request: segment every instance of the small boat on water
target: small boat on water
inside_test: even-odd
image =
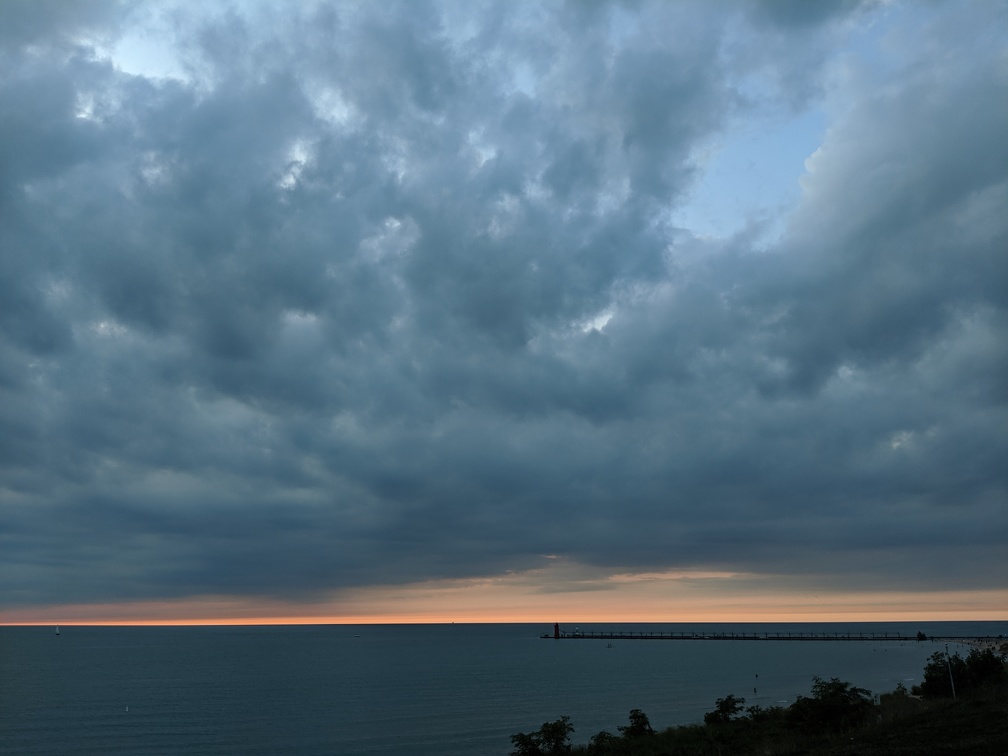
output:
[[[55,633],[57,636],[60,635],[60,630],[58,624],[57,624],[55,628]]]

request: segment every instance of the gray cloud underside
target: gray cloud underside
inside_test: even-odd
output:
[[[0,604],[224,594],[308,595],[332,587],[485,574],[537,566],[547,554],[622,570],[699,566],[829,578],[851,587],[1004,587],[1008,513],[1008,91],[1002,6],[983,2],[929,6],[915,27],[887,39],[896,64],[881,71],[835,53],[844,33],[888,11],[842,3],[816,15],[807,3],[698,7],[683,3],[510,6],[352,4],[170,17],[186,79],[130,76],[94,50],[142,11],[115,3],[0,3]],[[697,183],[706,141],[744,120],[782,116],[821,101],[832,119],[781,237],[765,244],[758,222],[726,239],[701,238],[669,220]]]

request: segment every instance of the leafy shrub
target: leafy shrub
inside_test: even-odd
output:
[[[952,697],[952,678],[965,681],[965,661],[957,653],[950,656],[946,653],[941,651],[936,651],[929,658],[924,670],[922,683],[912,687],[912,693],[928,698],[935,698]]]
[[[819,732],[824,731],[837,732],[860,724],[868,720],[874,713],[873,698],[871,692],[835,678],[826,681],[818,677],[813,677],[812,698],[800,696],[788,710],[788,721],[802,729]]]
[[[1005,677],[1005,662],[1002,656],[988,649],[972,649],[965,660],[957,653],[950,655],[946,652],[938,651],[932,654],[924,670],[923,682],[912,689],[914,693],[927,698],[936,698],[951,697],[953,693],[953,681],[957,693],[978,689]]]
[[[513,747],[512,756],[553,756],[571,751],[570,736],[574,729],[570,722],[570,717],[562,716],[559,720],[544,723],[536,733],[518,733],[511,736]]]
[[[652,727],[646,714],[639,709],[632,709],[629,714],[629,725],[617,727],[624,738],[635,738],[644,736],[653,735],[655,731]]]
[[[782,721],[786,714],[786,709],[780,706],[772,706],[767,708],[757,705],[746,707],[746,717],[754,722],[765,722],[773,720]]]
[[[969,688],[974,689],[982,687],[990,683],[1002,680],[1006,678],[1005,661],[1003,656],[995,653],[993,649],[972,649],[966,658],[967,678],[967,684]]]
[[[590,739],[590,743],[593,750],[600,752],[606,752],[611,750],[620,742],[620,738],[606,731],[600,731]]]
[[[716,707],[714,711],[705,713],[703,721],[707,724],[715,724],[727,722],[738,717],[744,707],[745,699],[730,694],[722,698],[716,700]]]

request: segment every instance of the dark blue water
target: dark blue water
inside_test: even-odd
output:
[[[809,692],[813,676],[838,677],[878,693],[919,682],[927,657],[941,646],[928,642],[848,642],[615,641],[539,639],[550,627],[539,625],[390,625],[340,626],[172,628],[63,627],[58,637],[52,628],[0,628],[0,752],[59,754],[262,754],[284,752],[311,754],[508,754],[511,733],[537,729],[542,722],[567,715],[573,719],[575,742],[585,742],[599,730],[616,731],[632,708],[644,709],[656,727],[699,721],[719,697],[732,693],[762,706],[786,704]],[[896,623],[843,625],[583,625],[581,630],[725,631],[891,631],[905,635],[1008,634],[1005,623]]]

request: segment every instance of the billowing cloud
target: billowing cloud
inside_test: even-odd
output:
[[[987,3],[762,3],[572,3],[533,7],[445,3],[213,4],[198,12],[182,4],[0,3],[0,606],[242,596],[312,602],[341,589],[537,572],[558,558],[595,576],[703,571],[761,576],[837,590],[1006,589],[1008,414],[1008,86],[1003,9]],[[803,167],[764,183],[777,198],[753,198],[773,216],[729,217],[752,178],[720,179],[722,235],[682,223],[724,144],[744,152],[746,134],[823,122]]]

